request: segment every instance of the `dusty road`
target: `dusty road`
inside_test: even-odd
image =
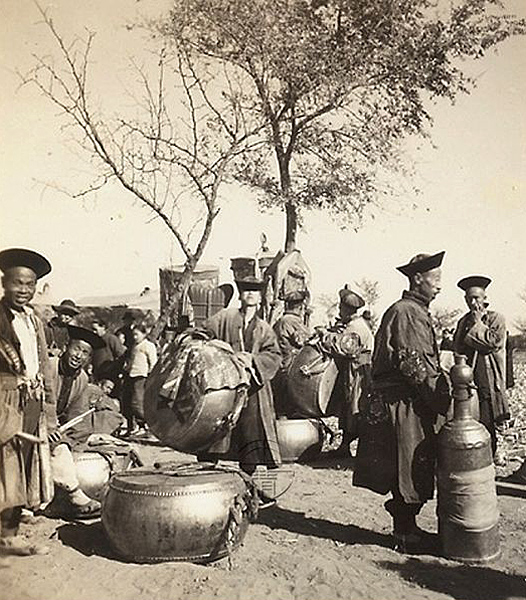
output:
[[[177,600],[181,599],[306,600],[362,599],[395,600],[405,599],[508,600],[526,598],[526,495],[500,495],[502,555],[499,560],[485,567],[468,567],[431,555],[405,556],[393,551],[389,534],[390,522],[382,506],[382,497],[351,487],[352,463],[340,465],[325,461],[314,465],[294,465],[288,468],[293,479],[290,489],[280,498],[277,506],[261,512],[258,522],[250,527],[243,546],[235,553],[232,566],[225,559],[208,567],[178,562],[149,565],[127,564],[112,556],[100,523],[76,524],[39,517],[35,524],[22,526],[29,537],[42,540],[47,538],[52,552],[46,556],[0,559],[0,600]],[[138,449],[146,462],[171,459],[176,453],[158,447],[142,446]],[[430,531],[436,531],[435,502],[426,505],[419,524]]]

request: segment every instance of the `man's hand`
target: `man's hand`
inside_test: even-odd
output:
[[[252,365],[252,354],[248,352],[239,352],[235,354],[241,361],[246,369],[249,369]]]
[[[53,444],[57,444],[58,443],[62,440],[62,435],[61,433],[58,429],[48,434],[48,441]]]

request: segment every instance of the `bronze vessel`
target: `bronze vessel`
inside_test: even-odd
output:
[[[186,561],[205,563],[224,557],[240,545],[246,533],[250,519],[255,518],[257,510],[257,501],[252,482],[236,469],[220,468],[208,463],[188,463],[171,467],[164,466],[156,470],[137,469],[114,475],[111,479],[102,502],[102,522],[108,538],[116,552],[125,559],[135,562]]]
[[[315,459],[320,454],[323,442],[323,429],[321,424],[317,421],[313,419],[293,419],[279,418],[276,423],[278,442],[280,449],[282,460],[285,463],[301,462]]]
[[[473,380],[473,371],[466,363],[466,356],[457,356],[451,371],[451,379],[454,391],[454,417],[442,427],[438,437],[438,502],[437,509],[440,535],[444,555],[448,558],[471,564],[483,564],[499,557],[498,510],[494,467],[489,433],[483,425],[475,420],[470,413],[470,390]]]
[[[300,417],[312,417],[317,418],[327,416],[327,410],[338,374],[338,370],[335,362],[331,357],[324,353],[315,345],[306,344],[294,358],[288,372],[288,395],[291,408],[287,413],[293,413]]]
[[[77,477],[79,481],[80,487],[90,498],[100,500],[105,487],[113,473],[123,471],[133,466],[133,459],[130,453],[113,454],[111,458],[107,455],[92,451],[73,453]]]

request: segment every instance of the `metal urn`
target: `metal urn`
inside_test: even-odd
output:
[[[84,493],[93,499],[100,500],[105,487],[109,481],[112,474],[123,471],[142,463],[134,451],[122,451],[118,453],[101,453],[94,451],[74,452],[73,455],[76,471],[80,487]]]
[[[139,469],[114,475],[111,480],[102,502],[102,522],[109,541],[117,553],[125,559],[133,562],[188,561],[200,563],[210,562],[226,556],[242,543],[250,521],[257,516],[257,496],[254,484],[247,476],[238,470],[218,467],[210,463],[187,463],[176,465],[165,465],[153,470]]]
[[[455,356],[455,363],[450,372],[453,387],[454,407],[454,417],[442,427],[438,437],[438,503],[437,507],[439,530],[444,557],[470,564],[484,564],[499,556],[498,510],[494,467],[489,433],[485,427],[473,418],[470,412],[470,395],[473,384],[473,371],[467,364],[465,356]]]
[[[287,463],[300,462],[314,459],[320,454],[323,442],[323,428],[319,421],[312,419],[288,419],[281,416],[276,422],[278,442],[283,462]]]

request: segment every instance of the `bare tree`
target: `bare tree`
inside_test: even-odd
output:
[[[454,309],[446,307],[444,308],[433,308],[431,311],[432,322],[438,337],[441,337],[444,330],[450,330],[455,328],[458,318],[461,313],[461,309]]]
[[[240,99],[233,93],[226,97],[216,93],[213,86],[217,79],[217,73],[212,77],[204,68],[197,73],[192,57],[183,46],[158,47],[156,51],[156,67],[150,77],[150,70],[132,62],[139,83],[140,95],[134,99],[139,117],[130,118],[102,114],[91,100],[89,84],[90,56],[95,37],[90,31],[84,38],[76,37],[69,41],[58,31],[51,17],[37,5],[58,54],[58,59],[48,56],[34,56],[34,68],[22,75],[23,83],[36,85],[44,96],[58,107],[67,124],[73,127],[87,158],[94,165],[97,175],[87,187],[72,194],[78,199],[115,181],[127,191],[131,197],[161,220],[175,240],[184,257],[185,269],[174,293],[172,308],[180,307],[194,270],[204,251],[220,208],[219,188],[228,178],[230,164],[242,153],[251,149],[254,135],[262,128],[256,121],[247,119],[240,108]],[[231,86],[233,75],[226,64],[221,73],[223,86]],[[162,318],[157,333],[165,322]]]

